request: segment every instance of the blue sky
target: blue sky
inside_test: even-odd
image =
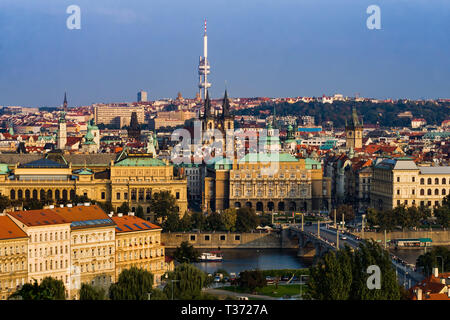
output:
[[[383,98],[450,98],[450,1],[446,0],[210,0],[139,0],[0,0],[0,105],[45,106],[59,106],[62,102],[64,91],[68,91],[69,105],[86,105],[98,102],[135,101],[137,90],[148,90],[150,99],[173,97],[180,91],[185,97],[193,97],[197,91],[197,63],[202,51],[203,19],[208,18],[209,59],[211,64],[211,96],[217,98],[222,97],[226,81],[231,97],[280,96],[317,96],[338,93]],[[73,3],[81,7],[81,30],[67,30],[66,25],[66,8]],[[367,7],[373,3],[381,7],[381,30],[370,30],[366,28]]]

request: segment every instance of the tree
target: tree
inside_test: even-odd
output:
[[[191,227],[192,229],[205,230],[207,229],[207,223],[206,216],[201,212],[194,212],[190,215]]]
[[[214,212],[214,213],[209,214],[206,219],[206,229],[210,231],[226,231],[224,226],[222,222],[222,219],[220,214]]]
[[[207,274],[190,264],[184,263],[178,265],[173,272],[168,273],[168,280],[166,285],[163,290],[167,297],[171,298],[173,293],[174,299],[190,300],[202,298],[202,294],[201,290],[208,284],[207,278],[208,278]]]
[[[237,210],[236,227],[236,231],[241,232],[250,232],[250,231],[255,229],[258,225],[258,218],[253,208],[243,207],[245,208],[240,208]]]
[[[170,213],[167,218],[162,225],[164,231],[173,232],[182,231],[180,227],[181,222],[178,214],[176,213]]]
[[[160,191],[162,192],[157,192],[153,194],[152,198],[150,201],[150,212],[156,216],[154,217],[161,218],[164,220],[172,213],[178,213],[179,210],[176,204],[176,200],[174,196],[168,191]]]
[[[6,209],[12,206],[11,199],[10,201],[9,197],[2,195],[0,195],[0,212],[2,212]]]
[[[131,211],[129,206],[127,202],[123,202],[117,209],[117,213],[127,214],[127,213]]]
[[[421,255],[417,258],[416,265],[417,267],[422,269],[425,275],[431,274],[432,268],[437,267],[439,268],[440,272],[450,271],[450,249],[442,246],[438,246],[431,249],[431,250]],[[442,262],[443,264],[444,270],[442,270]]]
[[[261,288],[266,286],[267,284],[266,278],[264,276],[263,272],[260,270],[253,270],[249,271],[244,271],[240,273],[240,276],[238,282],[240,287],[246,289],[251,290],[249,291],[254,292],[256,288]]]
[[[105,300],[106,291],[102,288],[97,288],[89,284],[85,283],[84,282],[81,286],[79,294],[80,296],[80,300]]]
[[[235,231],[236,226],[237,214],[237,210],[234,208],[230,208],[223,211],[220,216],[224,227],[225,231],[231,231],[231,232]]]
[[[186,241],[184,241],[179,245],[181,246],[177,247],[174,253],[174,258],[177,262],[182,263],[189,263],[198,262],[200,254],[199,253],[195,248]]]
[[[321,300],[397,300],[401,298],[401,286],[398,284],[396,274],[394,269],[388,252],[380,247],[375,241],[369,241],[361,244],[357,250],[353,251],[348,247],[340,250],[336,253],[332,252],[327,253],[319,262],[317,265],[310,268],[310,278],[308,284],[308,294],[310,298]],[[370,274],[367,273],[367,268],[373,265],[380,267],[381,277],[381,289],[374,290],[370,290],[367,285],[367,281]]]
[[[336,209],[336,220],[338,222],[342,220],[342,214],[344,214],[344,221],[347,222],[348,222],[354,219],[355,217],[354,211],[352,206],[350,205],[343,204]],[[330,215],[330,219],[334,220],[334,212],[335,210],[331,210]]]
[[[442,206],[440,206],[434,210],[434,214],[437,219],[437,222],[445,228],[448,228],[450,225],[450,206],[444,205]]]
[[[144,211],[142,206],[140,205],[139,205],[136,210],[136,216],[142,219],[144,219]]]
[[[131,267],[130,269],[126,269],[121,272],[119,276],[118,282],[111,285],[109,291],[109,296],[111,300],[148,300],[148,293],[152,291],[153,286],[154,278],[153,274],[145,270],[136,268],[137,267]]]
[[[39,286],[36,279],[33,284],[27,283],[23,285],[21,289],[12,294],[8,299],[13,299],[20,298],[24,300],[65,300],[65,290],[64,283],[60,280],[55,279],[50,277],[45,277]]]
[[[109,213],[113,211],[114,211],[112,204],[110,201],[103,202],[97,201],[92,201],[93,203],[98,205],[104,212]]]

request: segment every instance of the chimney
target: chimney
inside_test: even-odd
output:
[[[434,277],[438,278],[439,277],[439,273],[438,268],[433,268],[432,271]]]
[[[54,209],[54,205],[50,205],[49,208],[50,209]]]
[[[68,209],[69,208],[72,208],[74,206],[71,204],[67,204]]]
[[[440,280],[441,284],[446,284],[446,279],[445,278],[441,278]]]
[[[64,204],[60,204],[60,208],[64,208]]]
[[[122,217],[124,215],[122,213],[118,213],[118,217]]]
[[[90,206],[90,202],[86,202],[85,201],[84,206]]]
[[[114,211],[110,211],[110,216],[113,216],[114,215]]]
[[[134,216],[134,212],[128,212],[129,217],[130,216]]]
[[[422,290],[423,289],[419,288],[415,290],[417,291],[416,292],[417,300],[422,300]]]

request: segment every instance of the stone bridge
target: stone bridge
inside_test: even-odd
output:
[[[305,258],[311,258],[315,261],[322,256],[327,252],[331,250],[336,250],[335,246],[324,239],[319,237],[315,234],[308,231],[302,231],[301,228],[291,226],[288,230],[288,237],[292,240],[298,241],[298,251],[297,256]]]

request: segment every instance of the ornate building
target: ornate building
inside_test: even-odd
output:
[[[67,110],[67,103],[66,92],[64,96],[64,101],[63,105],[64,109],[61,113],[60,116],[58,123],[57,140],[57,149],[63,150],[66,146],[67,142],[67,134],[66,121],[65,117]]]
[[[49,155],[45,158],[41,158],[27,163],[16,163],[10,168],[4,164],[0,168],[0,194],[9,196],[11,200],[29,199],[48,200],[55,202],[62,200],[70,201],[75,198],[75,195],[84,196],[95,201],[110,202],[115,209],[125,201],[134,212],[138,206],[142,206],[147,220],[153,219],[150,214],[150,206],[149,202],[153,193],[161,191],[170,191],[175,198],[181,215],[187,210],[187,183],[186,178],[175,175],[173,165],[146,154],[128,154],[124,150],[116,159],[112,159],[106,164],[87,166],[86,161],[91,160],[91,155],[80,155],[70,158],[80,163],[77,169],[72,167],[72,163],[66,160],[63,155]]]
[[[427,206],[431,208],[438,205],[442,205],[442,199],[450,193],[450,167],[446,166],[438,167],[432,167],[418,166],[411,158],[405,157],[400,158],[394,158],[380,159],[374,164],[370,198],[371,200],[371,206],[379,210],[386,210],[394,208],[400,205],[411,206]]]
[[[212,114],[211,111],[211,103],[208,91],[207,92],[205,101],[204,106],[204,112],[202,120],[202,126],[203,134],[210,137],[207,144],[211,144],[214,142],[221,142],[222,144],[222,152],[225,153],[228,147],[233,148],[233,150],[235,145],[227,146],[225,138],[228,136],[233,138],[234,130],[234,119],[230,112],[230,103],[228,98],[227,89],[225,92],[222,107],[222,112],[220,115]],[[213,137],[208,136],[212,134],[214,130],[219,130],[222,136],[220,141],[217,139],[220,137]]]
[[[208,175],[205,179],[204,198],[204,210],[223,210],[230,207],[252,207],[258,212],[276,212],[313,211],[328,210],[331,205],[330,180],[323,177],[321,163],[311,159],[298,159],[286,153],[274,154],[257,154],[249,153],[243,158],[232,162],[226,158],[208,163]]]

